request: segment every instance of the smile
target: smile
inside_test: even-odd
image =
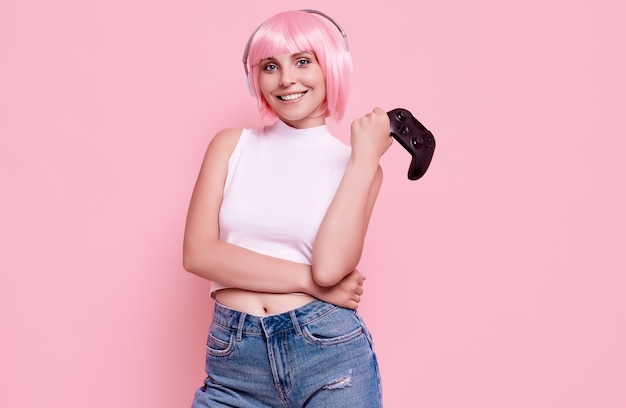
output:
[[[303,92],[299,93],[296,93],[288,95],[277,96],[278,99],[282,101],[291,101],[296,100],[302,97],[307,92]]]

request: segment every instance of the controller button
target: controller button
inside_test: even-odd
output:
[[[411,140],[411,144],[414,148],[419,149],[423,146],[423,144],[419,142],[417,138],[412,138]]]
[[[396,118],[400,121],[405,121],[407,117],[405,113],[406,112],[400,111],[398,113],[397,111]]]
[[[399,127],[398,131],[401,135],[405,135],[409,133],[409,129],[408,126],[404,125],[403,125]]]

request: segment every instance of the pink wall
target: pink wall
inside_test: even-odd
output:
[[[409,156],[397,143],[383,160],[387,178],[373,218],[362,269],[369,277],[361,309],[376,339],[387,407],[471,408],[626,407],[626,263],[624,259],[626,190],[626,31],[624,2],[616,0],[438,1],[393,0],[367,3],[357,10],[340,1],[211,2],[196,0],[27,1],[5,0],[0,4],[0,272],[0,406],[31,408],[186,407],[203,378],[204,343],[211,305],[207,293],[209,284],[183,271],[180,256],[185,211],[205,145],[216,131],[225,126],[254,124],[255,102],[248,97],[239,58],[248,36],[261,20],[282,9],[316,7],[336,17],[348,32],[355,68],[348,118],[359,116],[375,106],[409,108],[437,135],[438,149],[428,174],[418,182],[406,180]],[[332,125],[344,138],[350,122]]]

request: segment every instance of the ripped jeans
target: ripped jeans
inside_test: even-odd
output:
[[[251,316],[216,303],[207,341],[206,371],[207,375],[204,386],[197,390],[191,408],[212,407],[263,408],[382,408],[382,400],[379,371],[370,334],[360,316],[354,311],[316,300],[293,311],[266,317]]]

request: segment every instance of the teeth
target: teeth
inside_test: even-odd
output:
[[[294,94],[281,96],[278,96],[279,99],[285,101],[289,101],[298,99],[304,95],[304,93],[298,93]]]

